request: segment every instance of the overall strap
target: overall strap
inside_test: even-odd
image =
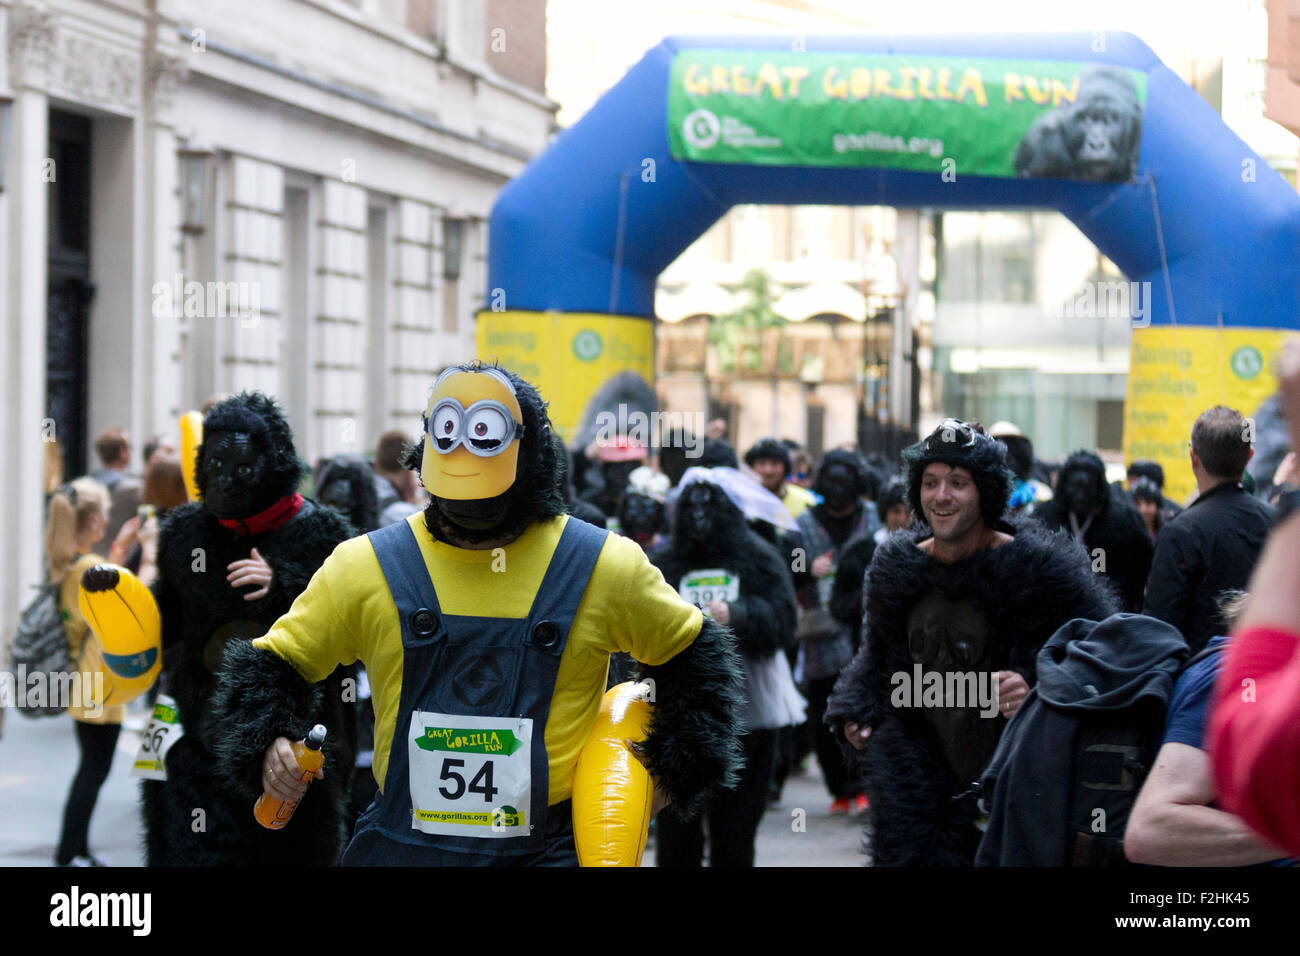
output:
[[[420,609],[427,609],[436,615],[440,613],[440,605],[415,534],[408,521],[403,520],[367,534],[376,555],[394,601],[402,618]]]
[[[610,531],[598,528],[571,515],[567,520],[531,609],[529,618],[550,617],[569,622],[575,616],[591,574]]]

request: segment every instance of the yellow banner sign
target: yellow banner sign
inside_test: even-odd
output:
[[[1166,475],[1165,495],[1182,505],[1197,493],[1188,453],[1192,425],[1199,413],[1218,404],[1230,406],[1248,418],[1276,390],[1275,357],[1285,338],[1295,334],[1294,330],[1169,326],[1133,329],[1124,432],[1124,452],[1126,464],[1143,458],[1160,462]]]
[[[566,443],[571,439],[592,396],[605,382],[620,372],[631,370],[654,383],[653,320],[596,313],[582,313],[484,310],[476,314],[476,356],[486,362],[494,361],[535,385],[548,405],[551,422]]]

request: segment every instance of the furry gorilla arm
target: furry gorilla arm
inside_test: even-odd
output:
[[[704,791],[716,784],[730,786],[735,782],[744,759],[739,740],[739,715],[742,703],[740,665],[728,630],[706,618],[696,641],[663,665],[643,668],[638,678],[655,681],[655,706],[649,736],[641,747],[649,768],[679,808],[694,808]],[[252,800],[262,792],[261,773],[264,752],[278,736],[304,737],[321,711],[321,687],[307,683],[284,659],[239,640],[227,648],[221,681],[212,701],[213,725],[223,728],[214,745],[216,772],[234,791]]]
[[[211,702],[212,726],[221,728],[214,740],[215,774],[223,779],[233,792],[254,801],[262,792],[261,777],[265,751],[280,735],[296,741],[305,737],[322,712],[322,684],[314,685],[304,680],[290,664],[272,652],[258,649],[250,641],[240,640],[231,643],[226,649],[221,678]],[[331,733],[325,745],[327,768],[332,765],[330,749],[337,736]]]
[[[649,769],[679,812],[688,816],[696,812],[707,790],[716,785],[729,788],[735,784],[744,761],[740,738],[740,712],[743,703],[741,665],[733,646],[734,640],[728,629],[705,617],[700,633],[692,644],[662,665],[641,667],[636,680],[653,680],[655,700],[649,735],[640,748]]]

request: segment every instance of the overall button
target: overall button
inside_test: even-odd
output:
[[[438,617],[426,608],[420,608],[412,614],[410,621],[411,629],[414,635],[421,638],[427,638],[432,636],[438,631]]]
[[[535,646],[542,649],[551,649],[560,641],[560,631],[557,625],[552,622],[544,620],[538,623],[533,630],[532,639]]]

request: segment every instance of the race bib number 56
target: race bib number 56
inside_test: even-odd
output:
[[[167,780],[165,761],[166,754],[184,734],[184,729],[179,720],[175,700],[164,694],[159,694],[155,704],[151,720],[143,732],[140,745],[131,772],[132,776],[156,780]]]
[[[532,719],[525,718],[472,717],[414,711],[409,731],[410,790],[412,798],[412,827],[427,833],[493,839],[527,836],[530,830]]]

